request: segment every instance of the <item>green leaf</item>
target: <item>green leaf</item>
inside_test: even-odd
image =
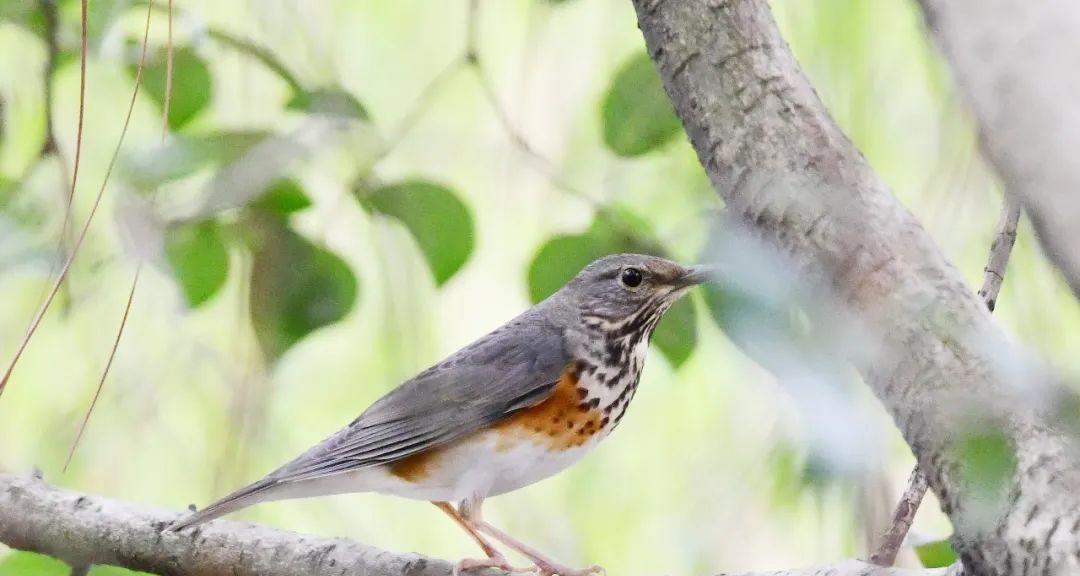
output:
[[[229,255],[218,224],[215,220],[210,219],[200,222],[180,225],[169,229],[165,237],[165,251],[167,259],[182,289],[189,306],[196,308],[210,299],[224,284],[228,274],[229,262]]]
[[[445,186],[425,181],[410,181],[381,187],[360,196],[361,203],[369,210],[398,220],[407,228],[418,244],[433,274],[436,284],[441,286],[460,270],[472,253],[474,246],[474,226],[471,213],[455,192]]]
[[[212,94],[212,78],[208,65],[189,47],[174,48],[173,57],[173,75],[172,92],[169,105],[169,127],[173,130],[178,130],[188,123],[210,103]],[[165,49],[155,50],[153,57],[149,57],[142,76],[142,86],[145,91],[157,104],[159,109],[163,110],[166,95],[167,53]],[[129,66],[129,72],[134,77],[137,70],[137,66]]]
[[[292,97],[286,105],[288,109],[318,114],[348,118],[360,121],[367,121],[371,118],[365,107],[350,93],[338,87],[331,87],[298,93]]]
[[[678,368],[690,357],[696,345],[697,340],[696,331],[696,313],[692,300],[688,297],[684,297],[673,305],[658,324],[654,332],[653,341],[674,367]]]
[[[962,435],[958,444],[959,456],[962,463],[960,471],[962,480],[970,486],[975,497],[988,503],[1001,502],[1005,498],[1009,482],[1016,470],[1017,462],[1016,455],[1006,435],[1000,428],[989,423],[978,423]]]
[[[313,203],[296,181],[289,179],[282,179],[268,189],[253,205],[267,211],[282,215],[286,215],[303,210]]]
[[[556,236],[543,244],[530,263],[527,280],[530,299],[535,303],[548,297],[564,285],[592,261],[607,254],[604,247],[589,234]]]
[[[618,155],[629,157],[641,155],[657,149],[673,139],[681,130],[680,121],[674,113],[660,78],[647,54],[641,51],[621,66],[614,77],[602,104],[602,118],[603,138],[606,145]]]
[[[923,544],[914,547],[914,549],[920,561],[925,568],[940,568],[947,567],[955,563],[958,559],[957,555],[951,545],[948,538]]]
[[[272,136],[268,133],[259,131],[229,131],[196,136],[188,135],[176,135],[163,145],[135,154],[127,159],[124,166],[128,182],[142,189],[149,190],[164,183],[190,176],[203,169],[229,164],[244,156],[254,146]]]
[[[291,347],[314,331],[343,319],[352,308],[357,297],[358,283],[347,263],[335,254],[310,242],[290,229],[283,218],[266,214],[256,215],[249,220],[256,238],[250,292],[252,321],[257,338],[266,357],[272,361],[278,359]]]
[[[629,235],[625,229],[640,230],[639,224],[630,226],[632,216],[605,210],[585,233],[577,235],[561,235],[548,240],[535,255],[528,269],[527,280],[530,299],[534,302],[538,302],[554,293],[591,262],[605,255],[624,252],[664,255],[655,241],[646,235]],[[670,309],[654,331],[653,342],[676,369],[689,358],[696,346],[696,313],[690,300],[684,298]]]
[[[16,551],[0,559],[0,576],[65,576],[70,573],[70,567],[63,562],[47,556],[28,552]]]
[[[138,576],[138,575],[153,576],[148,573],[134,571],[114,566],[109,566],[95,565],[89,573],[89,576]]]

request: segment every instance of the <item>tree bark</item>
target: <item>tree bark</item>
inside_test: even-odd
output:
[[[957,576],[961,568],[957,565],[948,568],[932,569],[908,569],[885,567],[856,560],[849,560],[835,564],[812,568],[756,572],[737,574],[721,573],[716,576]]]
[[[765,0],[634,0],[641,30],[675,108],[713,184],[730,209],[754,233],[787,256],[796,272],[810,285],[829,287],[877,336],[881,352],[870,359],[855,354],[851,360],[897,423],[955,528],[954,543],[969,575],[1076,573],[1080,566],[1077,534],[1080,530],[1080,479],[1069,436],[1056,428],[1055,404],[1075,406],[1064,388],[1037,366],[1018,371],[1020,354],[993,324],[984,305],[911,214],[901,206],[829,116],[780,35]],[[982,484],[965,448],[974,431],[991,424],[999,429],[1015,461],[1008,461],[1003,483]]]
[[[1075,158],[1080,146],[1080,113],[1074,103],[1080,92],[1080,4],[1072,0],[919,0],[930,32],[951,64],[959,87],[970,103],[981,130],[983,148],[1010,192],[1021,196],[1045,251],[1064,274],[1074,293],[1080,297],[1080,165]]]
[[[309,536],[244,523],[219,520],[199,528],[178,533],[161,533],[162,528],[178,518],[179,513],[139,507],[100,497],[53,488],[40,479],[26,476],[0,475],[0,542],[16,549],[42,553],[78,566],[105,564],[165,575],[212,576],[222,575],[245,576],[450,576],[450,563],[413,554],[393,554],[344,539]],[[489,571],[482,574],[493,576],[499,572]]]

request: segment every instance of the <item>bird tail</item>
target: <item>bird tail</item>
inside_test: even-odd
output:
[[[196,511],[166,527],[164,532],[175,532],[191,526],[198,525],[262,501],[270,499],[272,489],[281,485],[276,479],[266,478],[236,491],[226,496],[201,510]]]

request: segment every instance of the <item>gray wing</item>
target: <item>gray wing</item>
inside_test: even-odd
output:
[[[303,480],[395,461],[474,433],[518,410],[534,405],[549,397],[569,362],[561,330],[530,311],[396,388],[375,403],[351,424],[268,476],[278,482]]]
[[[238,490],[215,503],[178,521],[166,529],[175,530],[198,524],[270,497],[277,487],[371,466],[393,462],[469,435],[519,410],[537,404],[550,396],[569,361],[562,330],[545,319],[537,309],[533,309],[401,385],[376,402],[352,423],[261,480]]]

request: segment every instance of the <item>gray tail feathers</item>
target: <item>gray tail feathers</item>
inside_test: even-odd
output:
[[[201,510],[196,511],[166,527],[163,531],[170,532],[178,531],[188,527],[198,525],[267,499],[269,490],[281,484],[276,480],[264,479],[259,481],[234,492]]]

